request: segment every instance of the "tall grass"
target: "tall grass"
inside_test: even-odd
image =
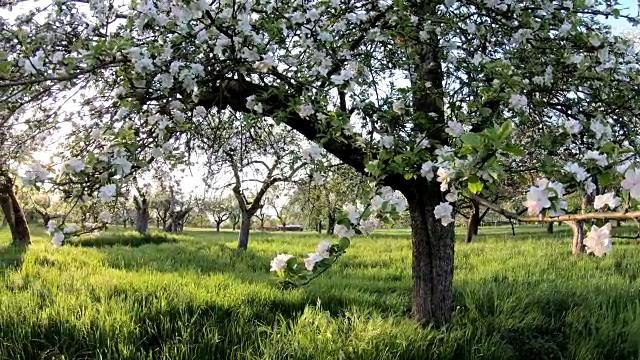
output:
[[[77,245],[53,250],[44,234],[36,232],[35,242],[25,253],[7,246],[10,235],[4,229],[0,233],[0,359],[426,359],[640,359],[640,245],[630,241],[616,245],[612,254],[603,259],[571,257],[566,234],[548,238],[543,228],[518,228],[519,237],[510,237],[508,228],[483,228],[476,243],[457,243],[455,266],[455,311],[453,324],[443,329],[421,328],[409,320],[411,285],[409,233],[405,231],[383,231],[371,238],[356,238],[347,255],[331,270],[306,288],[280,291],[269,273],[269,260],[279,251],[305,256],[323,237],[307,233],[254,233],[246,253],[236,253],[234,232],[188,231],[179,236],[154,235],[148,238],[121,232],[81,240]]]

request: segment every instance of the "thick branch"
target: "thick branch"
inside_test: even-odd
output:
[[[472,195],[471,199],[476,201],[482,205],[508,218],[522,222],[570,222],[592,220],[631,220],[640,218],[640,211],[626,212],[596,212],[580,214],[571,214],[554,217],[534,216],[527,216],[523,217],[515,213],[505,209],[496,204],[489,201],[477,195]]]

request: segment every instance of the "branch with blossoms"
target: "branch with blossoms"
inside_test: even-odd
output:
[[[538,180],[535,185],[530,188],[524,205],[528,208],[528,216],[523,216],[505,209],[494,203],[487,200],[476,194],[470,195],[471,199],[511,220],[527,223],[544,222],[567,222],[574,231],[574,255],[581,251],[584,234],[583,225],[585,221],[600,220],[640,220],[640,211],[627,211],[629,203],[633,200],[640,201],[640,169],[629,169],[625,171],[625,178],[621,183],[621,187],[625,190],[626,204],[623,211],[612,211],[621,206],[623,201],[612,192],[594,196],[594,212],[578,214],[564,214],[567,206],[563,197],[564,189],[562,184],[544,179]],[[612,251],[611,223],[607,222],[601,227],[594,225],[586,236],[586,242],[587,254],[592,253],[597,256],[601,256]]]
[[[352,236],[357,235],[366,235],[373,231],[380,222],[389,223],[398,218],[400,213],[405,210],[407,205],[405,199],[397,195],[391,187],[386,186],[379,189],[371,199],[370,203],[362,211],[358,211],[356,207],[352,205],[346,207],[337,220],[334,233],[339,237],[338,242],[332,244],[329,240],[320,242],[315,252],[309,253],[301,264],[295,256],[288,254],[278,254],[271,262],[271,271],[283,279],[282,284],[289,287],[296,287],[303,286],[320,276],[335,264],[350,246]]]

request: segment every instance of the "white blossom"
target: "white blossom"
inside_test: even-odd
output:
[[[64,240],[65,236],[62,232],[55,232],[55,233],[52,238],[52,243],[54,247],[61,247]]]
[[[314,144],[311,144],[310,146],[302,150],[302,155],[303,159],[307,162],[312,162],[320,158],[321,154],[321,148]]]
[[[367,220],[361,219],[359,223],[360,231],[361,229],[362,233],[367,234],[374,230],[377,225],[376,221],[372,220]]]
[[[346,208],[348,218],[353,225],[358,224],[358,220],[360,215],[355,207],[356,206],[350,205]]]
[[[66,162],[65,167],[67,169],[71,171],[76,173],[80,173],[85,167],[84,161],[80,159],[75,158],[71,158]]]
[[[386,136],[382,136],[380,140],[380,145],[384,148],[389,148],[393,147],[394,141],[394,137],[390,135],[384,135]]]
[[[570,134],[576,134],[580,132],[582,128],[582,126],[580,122],[576,120],[566,120],[564,123],[564,127],[567,133]]]
[[[98,192],[98,196],[102,202],[107,202],[112,200],[115,198],[116,190],[116,185],[114,184],[108,184],[110,185],[105,185],[100,188]]]
[[[427,179],[429,181],[433,180],[434,176],[433,167],[436,165],[432,162],[430,161],[426,161],[428,162],[423,163],[421,169],[421,175]]]
[[[354,230],[345,226],[341,224],[336,224],[334,230],[335,234],[339,236],[337,237],[344,238],[350,238],[355,234]]]
[[[69,223],[63,230],[63,233],[67,234],[71,234],[76,232],[80,230],[80,228],[77,224],[73,223]]]
[[[593,160],[598,166],[603,167],[607,165],[608,161],[606,155],[602,154],[597,151],[592,150],[588,150],[590,151],[587,151],[583,158],[585,159],[583,160]]]
[[[578,182],[582,182],[586,180],[588,176],[588,174],[584,168],[583,168],[578,164],[574,162],[573,162],[566,164],[563,169],[574,176]]]
[[[405,111],[405,106],[404,101],[400,100],[393,102],[392,107],[393,111],[399,114],[403,114]]]
[[[440,183],[441,183],[440,188],[440,190],[444,192],[444,191],[448,190],[449,184],[453,177],[454,172],[453,171],[443,167],[440,167],[437,172],[437,177],[436,181]]]
[[[385,200],[379,195],[375,195],[371,200],[371,205],[373,210],[376,211],[382,209],[383,205]]]
[[[630,191],[630,196],[635,199],[640,201],[640,169],[630,169],[626,171],[624,180],[621,183],[622,188],[626,190]]]
[[[456,138],[460,136],[464,131],[463,126],[462,124],[456,121],[448,121],[448,126],[445,130],[445,132],[452,136]]]
[[[297,111],[299,115],[303,118],[306,118],[315,113],[315,110],[314,110],[312,105],[308,104],[304,104],[299,106],[298,105]]]
[[[440,219],[442,224],[442,225],[446,226],[454,221],[453,216],[452,218],[453,207],[447,202],[442,202],[434,208],[434,214],[436,219]]]
[[[616,197],[613,192],[609,192],[602,195],[597,195],[594,200],[594,208],[597,210],[601,209],[605,206],[608,206],[612,210],[619,206],[621,202],[620,198]]]
[[[104,223],[110,223],[112,219],[112,218],[111,214],[107,211],[102,211],[98,216],[100,220]]]
[[[314,268],[316,264],[324,259],[324,257],[317,253],[309,253],[307,258],[304,259],[305,268],[309,271],[313,271]]]
[[[527,199],[524,203],[524,206],[526,206],[529,215],[538,215],[542,210],[551,206],[551,202],[549,198],[549,192],[543,187],[535,186],[531,187],[527,195]]]
[[[611,252],[612,248],[611,233],[611,225],[612,224],[608,223],[604,226],[600,228],[594,225],[593,225],[590,231],[585,239],[586,250],[588,254],[592,253],[596,256],[600,257],[607,253]]]
[[[322,257],[327,258],[331,256],[330,252],[331,244],[330,242],[325,240],[326,241],[321,241],[318,245],[316,251],[316,253],[320,254]]]
[[[458,199],[458,190],[453,187],[452,186],[450,190],[445,197],[445,200],[450,203],[456,202]]]
[[[389,201],[390,205],[394,206],[397,212],[401,212],[405,210],[407,205],[406,200],[401,196],[393,196]]]
[[[49,220],[49,221],[46,225],[47,230],[46,230],[49,234],[53,234],[55,231],[57,227],[54,221],[53,220]]]
[[[293,258],[293,256],[288,254],[278,254],[270,263],[271,267],[270,271],[274,271],[277,272],[281,271],[285,269],[287,265],[287,261],[292,258]]]
[[[526,97],[522,95],[518,94],[512,94],[509,100],[509,103],[512,108],[516,110],[526,110],[526,109],[528,102]]]

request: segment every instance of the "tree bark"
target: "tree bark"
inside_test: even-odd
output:
[[[567,223],[571,228],[573,232],[572,243],[572,254],[575,256],[580,255],[584,250],[584,242],[585,236],[584,225],[583,221],[572,221]]]
[[[472,242],[474,235],[477,235],[480,222],[480,207],[477,201],[471,201],[472,208],[472,212],[470,218],[469,216],[466,238],[466,242],[468,243]]]
[[[30,238],[30,234],[26,218],[13,189],[13,185],[9,184],[6,188],[2,188],[4,194],[0,194],[0,204],[6,220],[9,226],[12,237],[12,246],[27,246],[31,243]]]
[[[318,235],[319,234],[323,233],[322,232],[322,221],[321,221],[319,222],[318,223],[316,228],[317,228]]]
[[[238,240],[238,250],[246,250],[248,247],[249,234],[251,223],[251,219],[254,214],[243,213],[241,216],[241,222]]]
[[[554,224],[553,222],[549,222],[547,225],[547,233],[549,234],[553,234],[554,232]]]
[[[149,211],[149,206],[147,198],[145,196],[139,197],[134,197],[134,201],[136,209],[136,231],[141,234],[147,234],[150,216]]]
[[[434,210],[442,198],[442,194],[434,182],[412,181],[406,189],[401,189],[408,201],[411,220],[412,238],[412,271],[413,275],[412,318],[422,324],[432,323],[438,325],[446,324],[451,320],[452,308],[454,249],[454,223],[444,226],[435,218]]]
[[[327,222],[327,235],[332,235],[334,234],[334,230],[336,223],[336,218],[335,214],[331,213],[328,215]]]
[[[216,222],[216,232],[220,232],[220,230],[221,222]]]

